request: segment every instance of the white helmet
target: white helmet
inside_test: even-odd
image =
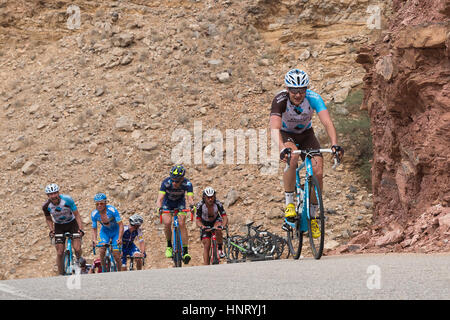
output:
[[[53,183],[48,185],[45,188],[45,193],[48,194],[52,193],[60,191],[59,190],[59,186],[57,184]]]
[[[136,214],[132,215],[129,219],[130,225],[134,226],[137,225],[142,225],[143,223],[143,219],[139,214]]]
[[[216,192],[212,187],[206,187],[203,192],[203,199],[205,196],[212,197],[210,196],[215,196]]]
[[[287,87],[294,88],[298,88],[307,87],[309,84],[309,78],[306,72],[303,71],[299,69],[291,69],[285,76],[285,83]]]

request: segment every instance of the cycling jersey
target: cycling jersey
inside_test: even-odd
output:
[[[214,222],[218,220],[221,221],[221,216],[226,216],[226,212],[221,202],[217,200],[216,199],[213,205],[213,214],[209,213],[208,209],[205,202],[203,200],[199,202],[198,202],[196,206],[197,208],[196,219],[200,220],[203,222],[201,223],[210,222]]]
[[[59,194],[60,201],[56,206],[48,199],[42,207],[45,216],[51,216],[52,220],[55,224],[65,224],[69,223],[75,219],[73,212],[77,210],[76,206],[73,199],[69,195]]]
[[[184,178],[183,182],[180,184],[179,188],[175,188],[170,177],[164,179],[161,185],[159,193],[164,194],[164,198],[162,206],[163,210],[184,209],[186,208],[185,199],[185,195],[193,196],[193,188],[192,184],[188,179]]]
[[[126,267],[127,260],[127,256],[132,256],[136,253],[140,253],[141,252],[138,247],[134,244],[134,240],[137,238],[139,243],[140,243],[144,241],[142,230],[140,228],[131,232],[130,230],[130,226],[125,224],[124,228],[124,232],[122,238],[122,245],[123,243],[122,252],[122,265]]]
[[[121,218],[118,211],[114,206],[110,205],[106,205],[107,222],[102,221],[100,213],[97,209],[93,210],[91,214],[92,228],[97,229],[97,221],[102,225],[99,235],[100,238],[98,244],[99,246],[104,245],[112,241],[112,247],[114,251],[120,250],[117,245],[117,241],[119,237],[119,230],[120,228],[118,222],[120,222]]]
[[[137,229],[132,232],[130,230],[130,226],[125,224],[124,228],[124,232],[122,238],[123,249],[134,244],[134,241],[137,237],[139,243],[144,241],[143,234],[141,228]]]
[[[282,120],[282,126],[281,130],[290,133],[302,133],[312,127],[312,116],[315,110],[318,113],[327,109],[323,100],[319,94],[311,90],[306,90],[306,96],[302,103],[298,106],[293,105],[289,98],[289,94],[287,90],[283,90],[276,95],[272,102],[271,115],[281,116]]]
[[[103,222],[101,218],[100,212],[96,209],[91,212],[92,226],[92,228],[97,228],[97,223],[98,221],[102,225],[102,229],[106,228],[110,231],[114,231],[119,229],[119,225],[118,224],[121,220],[121,218],[118,211],[114,206],[110,205],[106,205],[106,213],[108,220],[107,222]]]

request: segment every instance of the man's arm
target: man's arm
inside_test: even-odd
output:
[[[55,230],[53,221],[52,220],[50,215],[47,216],[46,214],[45,219],[46,217],[46,222],[49,228],[51,233],[54,233]]]
[[[124,231],[124,226],[122,221],[120,221],[118,222],[119,228],[119,236],[117,242],[117,243],[119,246],[122,242],[122,238]]]
[[[285,148],[280,131],[280,130],[282,126],[282,120],[280,116],[276,115],[271,115],[270,118],[270,122],[271,136],[274,135],[272,138],[277,139],[278,143],[279,151],[280,151]]]
[[[328,110],[323,110],[318,113],[318,115],[320,120],[326,130],[331,142],[331,145],[338,145],[337,134],[336,130],[329,114]]]
[[[159,192],[156,205],[158,207],[156,208],[161,208],[164,198],[166,193],[163,191],[159,191]]]
[[[81,217],[81,215],[80,215],[78,210],[75,210],[73,213],[75,217],[75,219],[77,222],[79,229],[79,230],[83,230],[83,225]]]

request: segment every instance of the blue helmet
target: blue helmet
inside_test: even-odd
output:
[[[170,178],[172,179],[176,179],[183,178],[185,175],[186,170],[185,169],[182,165],[175,165],[170,171]]]
[[[106,201],[107,199],[106,195],[103,193],[97,193],[94,197],[94,202],[97,202]]]
[[[287,87],[294,88],[298,88],[307,87],[309,84],[309,78],[306,72],[303,71],[299,69],[291,69],[285,76],[285,83]]]

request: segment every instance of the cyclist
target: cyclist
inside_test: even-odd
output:
[[[162,221],[164,225],[164,231],[167,242],[167,247],[165,253],[166,258],[171,258],[173,253],[171,238],[172,238],[172,229],[171,231],[172,218],[171,214],[165,211],[178,209],[179,223],[183,246],[182,251],[183,263],[188,264],[191,258],[188,252],[188,231],[186,227],[186,215],[190,210],[186,208],[186,199],[192,211],[194,206],[193,193],[193,188],[192,183],[185,177],[186,169],[181,165],[175,165],[170,171],[170,176],[162,181],[157,200],[158,214],[162,213]]]
[[[106,270],[106,259],[105,261],[106,249],[105,244],[112,242],[112,250],[114,258],[118,267],[118,271],[120,271],[121,260],[120,251],[120,246],[122,241],[122,237],[124,229],[122,220],[118,211],[113,205],[107,205],[107,196],[103,193],[98,193],[94,196],[94,200],[96,208],[91,213],[93,236],[93,246],[101,246],[100,251],[100,257],[103,270]],[[100,233],[99,234],[101,240],[97,241],[97,227],[98,221],[101,225]]]
[[[122,238],[122,271],[126,271],[127,255],[135,257],[146,257],[145,248],[145,243],[142,231],[140,227],[143,223],[143,218],[138,214],[133,214],[129,219],[129,225],[124,225],[124,232]],[[142,259],[136,259],[136,266],[138,270],[142,270]],[[137,237],[139,244],[139,249],[134,243],[134,241]]]
[[[212,187],[208,187],[203,190],[202,199],[196,206],[197,210],[196,217],[196,223],[199,228],[201,228],[200,233],[200,238],[203,245],[203,256],[204,264],[208,266],[210,259],[211,233],[210,231],[204,231],[210,227],[226,226],[228,221],[226,212],[221,202],[216,199],[216,192]],[[222,230],[216,230],[216,236],[220,258],[226,257],[222,248],[223,242]]]
[[[97,258],[93,261],[93,263],[90,267],[88,272],[89,274],[96,273],[102,273],[102,270],[101,259]]]
[[[63,258],[65,246],[65,242],[64,233],[69,232],[73,234],[73,246],[75,253],[78,262],[82,256],[81,242],[81,238],[84,234],[82,221],[76,205],[74,201],[70,196],[59,193],[60,189],[58,185],[54,183],[45,186],[45,193],[47,194],[48,198],[42,207],[46,220],[46,222],[50,230],[50,236],[55,238],[55,247],[57,255],[56,260],[59,275],[64,275]]]
[[[307,73],[302,70],[296,69],[292,69],[286,73],[284,80],[287,89],[278,93],[273,100],[270,115],[270,129],[278,131],[280,157],[282,161],[286,161],[287,155],[290,151],[298,149],[297,145],[302,149],[320,149],[320,144],[314,133],[312,126],[312,118],[314,111],[318,114],[319,119],[325,128],[332,145],[332,149],[339,157],[343,156],[344,152],[343,148],[338,145],[338,139],[336,130],[323,100],[320,95],[313,91],[308,89],[309,79]],[[296,169],[298,161],[298,155],[293,154],[291,158],[290,168],[285,172],[283,177],[285,192],[285,201],[286,205],[285,218],[294,218],[297,214],[295,211],[294,199],[295,179]],[[323,190],[323,159],[322,154],[317,154],[312,159],[313,169],[314,173],[318,180],[321,190]],[[313,231],[313,236],[318,237],[320,233],[317,223],[314,218],[311,223]],[[312,203],[317,205],[317,201],[314,194],[312,198]],[[302,160],[306,157],[301,154]]]

